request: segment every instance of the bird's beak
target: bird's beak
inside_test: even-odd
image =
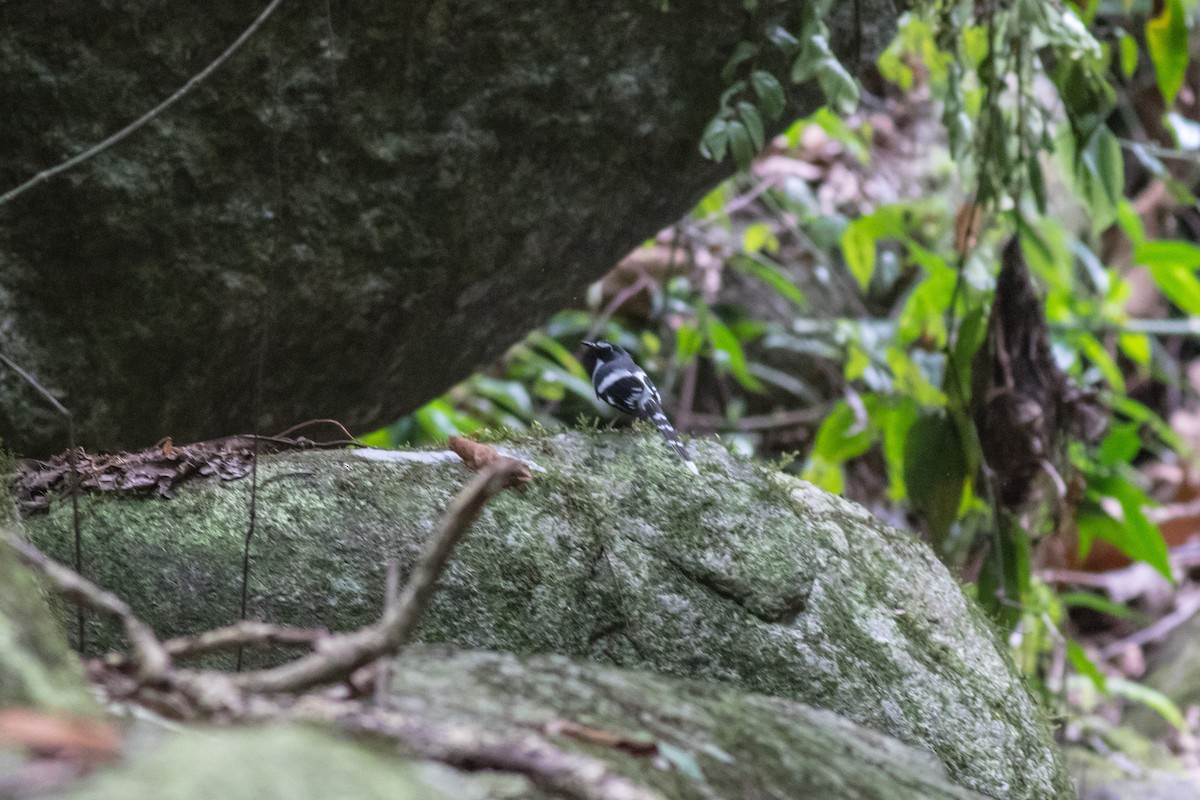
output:
[[[589,341],[581,341],[582,345],[588,348],[593,349],[597,346],[595,342]]]

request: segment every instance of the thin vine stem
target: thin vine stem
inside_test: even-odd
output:
[[[179,101],[207,78],[249,40],[281,4],[282,0],[272,0],[258,16],[220,55],[163,101],[121,129],[91,147],[59,164],[38,173],[28,180],[0,195],[0,207],[37,186],[81,164],[127,138]]]

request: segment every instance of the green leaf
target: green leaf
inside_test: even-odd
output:
[[[818,80],[827,103],[833,110],[843,115],[849,114],[857,109],[860,97],[860,91],[856,81],[839,61],[831,57],[823,62],[818,71]]]
[[[1152,356],[1150,338],[1147,334],[1122,332],[1118,336],[1118,348],[1132,361],[1140,366],[1149,366]]]
[[[538,348],[551,357],[557,364],[565,369],[571,374],[581,379],[585,379],[589,377],[583,366],[576,358],[573,353],[553,338],[540,331],[536,331],[527,338],[527,344]]]
[[[794,83],[801,83],[816,77],[824,63],[833,58],[826,38],[819,34],[814,34],[806,39],[793,63],[791,74],[791,78]]]
[[[1075,194],[1085,204],[1092,220],[1093,232],[1102,231],[1115,221],[1117,205],[1123,197],[1124,172],[1119,140],[1105,127],[1097,127],[1078,150],[1075,135],[1064,125],[1054,141],[1055,155]]]
[[[858,418],[850,404],[844,400],[839,402],[821,424],[814,441],[813,454],[832,464],[839,464],[863,454],[870,448],[874,440],[873,432],[867,422]]]
[[[1149,267],[1158,264],[1170,264],[1193,268],[1200,267],[1200,247],[1191,242],[1179,240],[1145,241],[1137,247],[1134,255],[1136,261]]]
[[[870,283],[876,264],[876,242],[883,237],[903,237],[905,233],[904,226],[904,213],[900,206],[886,205],[878,208],[871,214],[851,221],[842,232],[841,241],[843,256],[851,273],[855,278],[861,288],[865,291]],[[920,259],[921,254],[915,252],[914,257]]]
[[[878,227],[870,217],[863,217],[850,222],[843,232],[841,239],[843,256],[851,273],[859,285],[861,290],[865,292],[869,285],[876,265],[876,240],[878,233]]]
[[[767,71],[758,70],[751,74],[751,82],[760,104],[765,114],[772,120],[778,119],[786,108],[786,97],[782,86],[776,77]]]
[[[1031,193],[1040,214],[1046,214],[1047,200],[1045,181],[1040,159],[1035,157],[1027,160],[1027,169]]]
[[[1188,32],[1185,11],[1182,0],[1164,0],[1160,15],[1146,22],[1145,32],[1148,50],[1154,67],[1159,88],[1166,107],[1171,108],[1184,79],[1189,57],[1188,50]]]
[[[747,227],[743,234],[742,241],[742,247],[746,254],[755,254],[764,249],[773,252],[778,250],[779,242],[771,228],[770,224],[763,222],[758,222]]]
[[[919,364],[902,347],[890,346],[886,349],[885,358],[892,374],[896,391],[906,396],[914,398],[923,405],[940,407],[947,405],[947,398],[944,392],[934,386],[930,379],[931,375],[928,370],[931,363],[927,360],[923,361],[926,368]],[[940,358],[938,363],[940,375]]]
[[[444,400],[438,399],[426,404],[418,409],[414,414],[423,432],[427,438],[436,441],[444,440],[450,436],[459,435],[477,430],[481,427],[478,422],[454,410],[452,406]]]
[[[1091,164],[1094,160],[1095,175],[1108,200],[1114,209],[1124,196],[1124,164],[1119,141],[1109,128],[1103,127],[1096,131],[1083,155],[1085,163]]]
[[[1168,299],[1189,315],[1200,315],[1200,282],[1196,275],[1196,270],[1200,265],[1200,246],[1184,241],[1152,241],[1142,243],[1135,248],[1134,257],[1136,262],[1147,267],[1159,288]]]
[[[751,138],[755,152],[761,151],[765,144],[765,131],[761,116],[756,108],[750,103],[744,101],[737,104],[737,111]]]
[[[956,379],[959,383],[957,394],[964,398],[969,396],[972,383],[973,362],[975,355],[986,339],[988,323],[988,316],[984,308],[976,308],[967,313],[958,327],[952,353],[955,373],[947,375],[948,381]]]
[[[1106,677],[1088,657],[1083,647],[1076,642],[1067,641],[1067,654],[1068,658],[1078,674],[1088,677],[1100,692],[1107,694]]]
[[[1108,398],[1113,411],[1149,427],[1158,438],[1168,447],[1177,451],[1182,451],[1189,448],[1182,437],[1168,425],[1166,421],[1154,411],[1147,406],[1126,396],[1118,395]]]
[[[1142,448],[1142,444],[1137,423],[1127,423],[1114,426],[1098,448],[1095,457],[1099,465],[1109,467],[1131,462],[1133,458]]]
[[[692,360],[702,349],[704,342],[704,335],[694,326],[685,322],[676,332],[676,355],[680,363],[686,363]]]
[[[1084,331],[1076,331],[1072,337],[1074,344],[1085,357],[1098,368],[1114,391],[1124,394],[1125,390],[1124,376],[1119,366],[1102,343],[1091,333]]]
[[[508,381],[498,380],[485,375],[476,375],[471,382],[471,389],[479,394],[491,399],[513,413],[527,418],[533,413],[532,400],[524,384],[517,381]]]
[[[945,326],[945,313],[953,296],[956,279],[955,270],[931,260],[925,264],[930,275],[917,285],[902,308],[898,323],[897,336],[899,343],[910,343],[922,338],[931,338],[940,346],[944,344],[947,334]]]
[[[850,342],[846,348],[846,354],[843,369],[844,381],[852,382],[863,377],[867,369],[872,363],[871,355],[857,342]]]
[[[723,67],[721,73],[722,80],[726,82],[730,81],[736,72],[739,65],[755,57],[759,51],[759,46],[751,42],[745,41],[741,41],[735,47],[734,52]]]
[[[1088,496],[1096,505],[1096,509],[1083,511],[1077,517],[1081,555],[1094,539],[1099,538],[1109,542],[1134,560],[1142,561],[1153,567],[1173,583],[1166,545],[1159,530],[1146,516],[1143,509],[1153,503],[1147,495],[1123,476],[1093,477],[1088,488]],[[1121,519],[1115,519],[1102,509],[1101,499],[1109,497],[1119,503]]]
[[[1142,245],[1146,238],[1143,224],[1132,204],[1128,199],[1123,198],[1116,209],[1118,222],[1135,247]]]
[[[1138,46],[1136,40],[1128,34],[1122,31],[1119,37],[1119,53],[1120,69],[1125,78],[1129,78],[1133,76],[1137,66],[1139,54]]]
[[[755,149],[750,134],[744,124],[736,120],[728,121],[726,129],[730,149],[738,166],[744,168],[750,164],[755,153]]]
[[[945,541],[961,504],[967,477],[967,462],[957,427],[944,409],[924,411],[909,430],[904,447],[904,477],[911,503],[926,519],[933,542],[939,546]]]
[[[1161,715],[1166,721],[1180,731],[1188,730],[1182,713],[1176,704],[1165,695],[1144,685],[1115,676],[1107,679],[1107,687],[1110,693],[1142,704]]]
[[[783,271],[766,259],[760,258],[753,258],[737,261],[747,271],[774,290],[780,296],[792,301],[801,308],[806,308],[809,304],[804,295]]]
[[[798,39],[785,29],[780,26],[776,25],[767,32],[767,36],[768,40],[786,54],[790,55],[800,47],[800,43]]]
[[[388,428],[381,428],[367,434],[357,437],[360,443],[368,447],[384,449],[391,449],[398,445]]]
[[[889,482],[889,499],[899,502],[905,500],[909,495],[905,473],[906,458],[905,449],[910,430],[918,418],[920,407],[917,402],[909,398],[899,398],[888,411],[883,421],[883,447]]]
[[[719,368],[726,368],[743,387],[754,392],[761,392],[765,388],[760,381],[749,372],[745,354],[740,342],[731,329],[710,315],[706,322],[707,334],[713,349],[713,359]]]
[[[1085,608],[1122,619],[1145,620],[1145,615],[1134,611],[1126,606],[1100,595],[1087,592],[1069,592],[1059,595],[1059,600],[1065,605],[1081,608]]]
[[[831,462],[816,453],[810,455],[801,474],[801,478],[821,489],[835,495],[839,495],[844,491],[845,475],[844,470],[840,464]]]
[[[712,119],[702,135],[700,146],[700,150],[703,156],[713,161],[719,162],[724,159],[729,141],[728,130],[728,121],[719,115]]]
[[[807,302],[803,293],[780,268],[761,256],[736,259],[733,263],[739,269],[761,280],[778,294],[803,308],[807,307]]]

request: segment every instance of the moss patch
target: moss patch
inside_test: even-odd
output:
[[[126,754],[128,764],[92,776],[66,796],[74,800],[123,800],[152,797],[158,800],[263,800],[268,797],[301,800],[494,800],[527,796],[528,783],[519,777],[477,778],[368,749],[319,729],[292,725],[234,729],[196,728],[165,737],[158,743],[135,742]]]
[[[8,498],[0,498],[0,706],[24,706],[74,712],[96,712],[95,704],[84,684],[81,666],[68,647],[64,631],[51,614],[46,595],[30,573],[18,562],[14,553],[4,542],[7,537],[24,536]]]

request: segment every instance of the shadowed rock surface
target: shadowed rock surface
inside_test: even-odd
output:
[[[933,753],[959,785],[1002,798],[1068,797],[1069,779],[1036,705],[988,624],[928,548],[910,535],[882,525],[859,507],[729,454],[712,442],[697,442],[698,481],[651,436],[565,434],[524,439],[503,448],[528,462],[535,477],[526,494],[508,493],[492,501],[461,546],[419,631],[423,640],[518,653],[552,652],[680,677],[717,681],[821,707]],[[252,568],[252,616],[281,623],[351,629],[378,613],[385,563],[392,554],[408,569],[433,525],[469,474],[451,453],[365,451],[285,454],[261,460]],[[175,499],[91,495],[83,499],[87,571],[97,582],[122,594],[163,636],[225,625],[237,616],[250,484],[199,479],[181,486]],[[26,521],[33,539],[62,559],[69,557],[69,508],[59,503]],[[112,630],[94,621],[90,640],[116,644]]]
[[[333,2],[283,4],[246,45],[188,97],[133,137],[0,209],[0,349],[32,372],[76,414],[81,441],[96,449],[135,449],[169,435],[180,441],[258,430],[269,434],[311,417],[336,417],[358,431],[389,422],[450,386],[567,304],[639,242],[677,218],[733,167],[703,161],[697,145],[725,87],[719,72],[739,41],[778,24],[797,28],[804,2],[760,3],[754,16],[730,0],[514,3],[498,1]],[[257,10],[234,0],[73,5],[18,0],[0,5],[0,193],[91,145],[145,112],[204,67],[246,27]],[[64,449],[65,422],[11,372],[0,369],[0,437],[26,456]],[[871,62],[895,29],[897,0],[859,0],[835,6],[829,40],[852,72]],[[807,112],[824,102],[815,85],[789,88],[789,112]],[[782,58],[772,65],[768,45],[758,65],[785,74]],[[259,363],[263,366],[261,407],[255,403]]]

